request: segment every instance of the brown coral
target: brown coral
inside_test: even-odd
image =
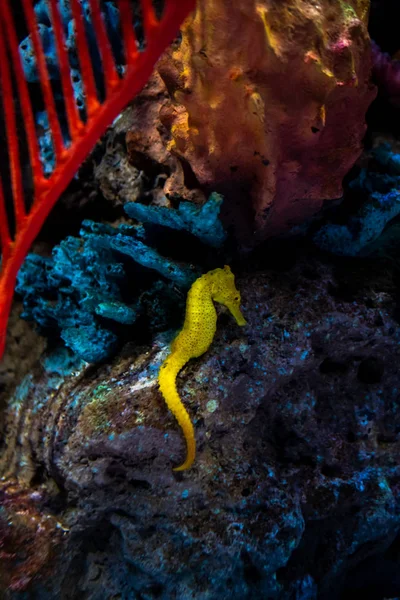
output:
[[[160,107],[169,99],[165,86],[158,73],[154,72],[145,88],[129,108],[129,116],[127,124],[129,128],[126,138],[127,147],[130,163],[149,179],[155,178],[150,190],[142,189],[142,197],[149,198],[156,204],[165,203],[165,197],[183,196],[186,200],[200,203],[207,198],[198,188],[190,189],[185,180],[184,164],[168,150],[169,135],[160,124]],[[128,198],[128,194],[122,194],[124,201]],[[109,169],[104,179],[109,180]]]
[[[326,200],[342,196],[342,180],[359,155],[365,128],[365,112],[376,92],[370,82],[370,42],[366,27],[370,0],[328,1],[290,0],[199,0],[197,13],[184,25],[181,44],[162,59],[159,70],[174,100],[163,108],[161,117],[173,136],[170,147],[193,171],[202,186],[224,193],[227,198],[228,220],[249,224],[248,235],[256,229],[258,237],[281,233],[315,213]]]

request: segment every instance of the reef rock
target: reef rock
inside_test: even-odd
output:
[[[378,85],[380,90],[389,100],[394,106],[400,107],[400,60],[392,59],[388,53],[382,52],[377,44],[372,43],[373,71],[374,78]]]
[[[325,264],[308,253],[290,268],[272,270],[264,264],[247,264],[245,275],[236,270],[248,327],[233,327],[226,314],[220,314],[217,334],[211,349],[198,360],[191,361],[178,378],[178,388],[195,424],[198,452],[193,468],[181,474],[171,471],[184,457],[185,444],[179,427],[168,411],[157,388],[156,377],[172,336],[161,336],[150,345],[127,347],[112,363],[94,367],[76,359],[65,349],[48,351],[11,394],[5,413],[5,440],[0,461],[2,507],[0,513],[0,581],[3,597],[14,600],[59,598],[177,600],[250,600],[255,598],[317,600],[362,597],[376,585],[387,597],[400,588],[398,564],[400,521],[400,431],[399,392],[400,332],[392,316],[395,305],[395,286],[390,271],[380,262]],[[285,253],[293,261],[294,248]]]
[[[183,26],[182,39],[159,63],[159,71],[170,93],[171,101],[162,107],[161,118],[173,136],[169,148],[180,157],[187,172],[208,191],[218,191],[226,197],[226,221],[235,224],[237,234],[249,239],[262,238],[284,232],[317,212],[325,199],[339,198],[342,194],[342,180],[361,153],[361,143],[365,130],[365,113],[376,92],[370,82],[371,64],[370,40],[367,30],[369,0],[350,0],[346,2],[287,0],[237,0],[199,0],[196,14]],[[173,192],[173,180],[167,191]]]

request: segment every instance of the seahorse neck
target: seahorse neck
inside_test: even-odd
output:
[[[219,278],[218,274],[212,273],[214,274],[208,276],[207,282],[205,282],[204,289],[204,290],[209,296],[211,300],[215,302],[216,301],[214,295],[215,297],[214,290],[214,284],[218,282]]]
[[[212,289],[213,281],[211,277],[207,274],[197,280],[192,287],[189,292],[189,298],[190,300],[187,305],[187,309],[200,305],[209,299],[210,303],[212,300]]]

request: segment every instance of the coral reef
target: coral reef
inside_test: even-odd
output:
[[[348,215],[345,224],[332,222],[323,225],[314,236],[314,241],[321,249],[343,256],[353,256],[370,253],[378,250],[383,244],[379,238],[387,225],[400,214],[400,153],[392,149],[389,143],[380,145],[371,151],[367,167],[362,168],[357,178],[350,182],[347,194],[350,203],[356,194],[361,201],[361,206],[357,213]],[[339,216],[346,207],[346,201],[338,210]]]
[[[332,2],[325,0],[315,3],[292,0],[283,3],[279,0],[243,0],[233,3],[228,0],[199,0],[196,13],[183,27],[182,42],[160,60],[159,69],[173,100],[161,111],[161,119],[173,136],[170,147],[190,167],[201,186],[221,192],[227,199],[226,220],[236,222],[236,230],[251,238],[257,229],[257,237],[261,238],[286,231],[319,210],[325,200],[342,196],[342,180],[362,151],[361,143],[365,130],[365,113],[376,92],[371,84],[370,40],[366,29],[369,1]]]
[[[184,230],[194,235],[205,244],[214,247],[220,247],[226,239],[226,233],[219,218],[221,207],[223,200],[222,196],[213,192],[205,204],[199,206],[188,202],[181,202],[177,210],[172,210],[167,207],[156,207],[148,206],[138,203],[127,203],[124,207],[127,214],[131,217],[144,223],[148,222],[177,230]]]
[[[55,167],[56,161],[54,146],[52,138],[50,126],[47,113],[45,111],[41,111],[36,114],[36,122],[39,133],[38,138],[40,150],[40,157],[42,162],[44,175],[47,176],[51,175]],[[65,145],[68,141],[68,132],[64,126],[62,133]]]
[[[366,151],[346,181],[344,201],[307,222],[308,236],[294,237],[326,200],[342,196],[342,179],[360,152],[365,112],[375,92],[370,83],[370,51],[366,25],[369,1],[198,0],[199,9],[161,63],[144,91],[114,123],[65,199],[71,214],[89,189],[98,195],[86,220],[75,210],[73,226],[43,236],[21,270],[17,281],[25,318],[37,323],[36,331],[19,318],[20,298],[13,308],[6,356],[0,367],[0,597],[6,600],[171,600],[335,600],[395,598],[400,594],[400,387],[399,382],[400,146],[394,135],[382,135],[373,121]],[[225,263],[233,264],[247,328],[234,327],[225,306],[217,306],[219,326],[208,352],[185,366],[179,378],[179,392],[192,420],[198,450],[191,470],[179,474],[172,469],[185,458],[185,441],[162,397],[158,376],[182,321],[186,292],[200,274]],[[41,0],[35,6],[54,89],[59,76],[46,2]],[[53,170],[53,146],[46,113],[37,114],[43,162],[49,175]],[[375,76],[393,80],[394,65],[375,49]],[[67,0],[61,0],[71,62],[77,59]],[[290,229],[292,236],[269,240],[251,253],[237,253],[239,235],[245,246]],[[36,84],[28,38],[22,51],[32,90]],[[109,28],[119,23],[113,0],[103,0]],[[87,0],[83,0],[87,34],[91,31]],[[75,96],[85,102],[76,81]]]
[[[84,115],[76,107],[70,77],[71,66],[63,32],[63,23],[55,0],[50,5],[63,97],[63,112],[68,124],[70,143],[64,143],[62,132],[62,118],[57,107],[57,91],[51,82],[41,39],[34,4],[25,1],[15,16],[8,0],[3,0],[0,11],[1,33],[0,53],[2,98],[0,126],[6,141],[0,176],[0,236],[1,256],[0,289],[0,357],[4,355],[7,324],[12,304],[17,275],[28,252],[50,211],[102,134],[128,103],[137,95],[147,82],[161,54],[179,32],[179,27],[194,7],[196,0],[164,0],[162,14],[151,1],[143,0],[137,6],[141,11],[145,47],[139,53],[137,38],[133,27],[131,7],[125,2],[117,2],[120,13],[120,40],[123,45],[126,65],[123,73],[118,73],[109,33],[98,2],[89,2],[93,27],[91,31],[86,30],[82,11],[86,10],[85,4],[74,0],[70,7],[73,18],[70,26],[76,30],[76,49],[86,94]],[[32,37],[31,51],[35,52],[37,74],[40,81],[41,100],[51,127],[55,158],[55,167],[48,177],[44,176],[34,116],[37,106],[24,75],[18,43],[21,25]],[[94,64],[89,38],[93,38],[93,42],[101,58],[103,94],[100,85],[95,81]]]
[[[373,72],[374,78],[380,89],[389,99],[394,105],[400,108],[400,60],[392,59],[388,53],[382,52],[376,43],[372,42]]]
[[[85,107],[85,94],[80,72],[76,42],[76,35],[69,0],[60,0],[58,4],[62,21],[71,70],[71,78],[76,104],[82,111]],[[55,38],[51,18],[48,0],[39,0],[34,7],[36,17],[45,55],[50,78],[56,81],[60,81],[60,72],[57,57]],[[123,69],[123,50],[121,42],[119,10],[112,1],[108,0],[101,3],[101,11],[107,26],[107,32],[119,70]],[[97,46],[90,11],[90,2],[86,0],[81,0],[86,32],[89,39],[92,63],[95,68],[96,82],[99,90],[104,92],[103,85],[101,79],[102,65],[100,55]],[[31,83],[37,83],[39,79],[32,39],[30,35],[20,42],[20,54],[26,80]],[[140,25],[136,18],[136,31]]]
[[[204,203],[207,199],[191,171],[189,165],[168,150],[170,136],[167,130],[160,123],[160,111],[169,98],[166,88],[159,74],[155,71],[140,96],[125,112],[123,116],[124,131],[126,135],[126,144],[130,163],[152,178],[152,183],[144,186],[144,197],[156,204],[164,204],[166,198],[172,201],[177,198],[184,198],[197,204]]]
[[[28,593],[43,600],[73,597],[109,600],[119,594],[122,598],[250,600],[256,598],[334,600],[351,587],[350,597],[367,597],[366,591],[377,578],[382,595],[394,597],[398,576],[391,565],[399,551],[399,454],[398,367],[400,356],[399,328],[391,316],[395,307],[395,288],[392,274],[382,262],[369,262],[354,272],[349,262],[338,269],[309,254],[300,257],[297,245],[297,263],[285,272],[267,269],[264,263],[246,264],[249,272],[238,277],[248,329],[233,331],[224,316],[210,351],[183,371],[182,397],[194,416],[199,455],[192,470],[182,476],[171,471],[184,454],[183,440],[157,389],[157,372],[167,353],[167,340],[161,336],[150,345],[130,347],[111,362],[96,369],[74,363],[68,353],[45,358],[20,385],[8,403],[6,445],[0,460],[2,487],[11,481],[20,498],[29,493],[30,511],[46,521],[55,534],[51,551],[45,561],[38,556],[51,536],[37,527],[39,537],[22,550],[18,543],[18,520],[7,529],[6,557],[0,563],[1,577],[12,575],[16,564],[30,564]],[[22,591],[4,591],[5,600],[24,600]],[[20,510],[17,496],[6,505],[9,516]]]
[[[145,221],[145,225],[130,226],[125,224],[115,227],[86,220],[82,225],[79,238],[69,237],[53,249],[51,258],[30,254],[19,272],[16,290],[22,297],[24,307],[23,318],[35,321],[43,331],[59,331],[62,339],[78,356],[89,362],[97,362],[111,355],[118,345],[118,336],[126,336],[126,328],[114,328],[114,323],[128,326],[133,325],[140,314],[149,313],[150,329],[159,329],[161,323],[167,325],[172,304],[179,308],[182,304],[185,293],[199,273],[199,269],[185,264],[187,257],[182,254],[181,263],[162,255],[154,244],[159,243],[157,232],[164,227],[168,236],[175,235],[170,229],[177,229],[212,246],[220,246],[226,235],[219,220],[219,212],[222,199],[218,194],[212,194],[207,202],[198,208],[187,202],[181,202],[176,210],[129,203],[125,205],[125,210],[131,217]],[[130,265],[126,263],[127,256],[134,262]]]

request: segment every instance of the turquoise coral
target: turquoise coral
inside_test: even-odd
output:
[[[355,214],[351,214],[345,223],[330,222],[322,226],[314,236],[314,241],[319,248],[341,256],[354,256],[367,254],[375,250],[381,235],[390,222],[400,214],[400,154],[395,152],[389,144],[383,144],[373,150],[371,154],[371,165],[367,168],[362,169],[358,177],[350,183],[350,192],[360,194],[364,201],[361,207]]]
[[[164,294],[175,295],[166,281],[170,281],[175,285],[186,290],[197,275],[191,269],[162,256],[135,237],[135,228],[124,226],[121,234],[120,229],[84,221],[79,238],[68,237],[53,249],[52,258],[43,257],[33,254],[29,254],[19,274],[16,291],[23,297],[24,307],[23,317],[37,322],[42,330],[59,330],[61,338],[75,353],[88,362],[97,362],[109,356],[117,347],[118,335],[113,324],[133,325],[141,312],[141,307],[137,294],[141,289],[136,280],[128,303],[123,297],[122,290],[126,286],[127,270],[123,263],[123,256],[128,256],[138,264],[158,272],[163,276],[165,281]]]
[[[185,230],[194,235],[204,243],[214,247],[220,247],[226,239],[226,233],[219,219],[219,216],[223,198],[220,194],[212,193],[207,202],[202,205],[198,206],[190,202],[181,202],[177,210],[172,210],[166,207],[151,206],[147,206],[137,203],[129,203],[124,206],[125,210],[129,216],[138,220],[144,223],[150,223],[178,230]]]
[[[122,224],[116,227],[87,220],[82,223],[80,238],[68,237],[53,249],[52,257],[43,257],[33,254],[28,256],[18,276],[17,291],[23,298],[24,310],[22,317],[37,322],[43,332],[57,332],[69,348],[81,358],[88,362],[97,362],[106,358],[117,349],[119,341],[140,318],[144,316],[148,327],[152,332],[170,327],[176,315],[183,307],[184,295],[201,272],[200,268],[168,257],[157,248],[158,233],[161,226],[175,238],[176,234],[170,231],[172,221],[175,229],[180,229],[212,245],[221,244],[226,235],[218,218],[222,198],[214,194],[202,208],[194,210],[183,201],[177,210],[138,206],[136,212],[131,207],[128,212],[142,217],[145,224],[130,225]]]

